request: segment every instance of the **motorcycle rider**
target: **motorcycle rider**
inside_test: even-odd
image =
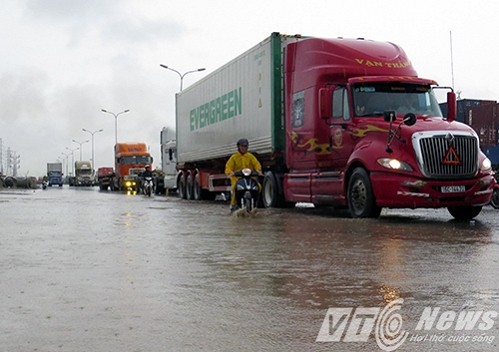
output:
[[[149,177],[153,177],[153,174],[151,170],[150,171],[150,166],[148,165],[145,166],[145,170],[146,171],[142,172],[141,176],[142,178]]]
[[[145,171],[140,174],[142,186],[143,188],[144,182],[147,176],[148,177],[153,178],[153,172],[151,170],[149,165],[146,165],[145,167]]]
[[[236,191],[235,190],[238,177],[233,175],[234,173],[243,169],[248,168],[262,175],[262,167],[260,163],[254,155],[248,151],[249,141],[245,138],[240,138],[237,143],[237,151],[229,159],[226,164],[225,170],[225,174],[230,177],[231,183],[231,195],[230,210],[233,211],[237,209]],[[261,187],[259,183],[259,190]]]

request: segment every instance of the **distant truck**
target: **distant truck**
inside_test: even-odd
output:
[[[468,220],[477,216],[484,205],[489,203],[495,183],[490,161],[481,151],[477,134],[471,127],[456,121],[456,94],[447,87],[448,115],[444,117],[439,107],[434,90],[439,88],[434,80],[419,78],[404,50],[392,43],[360,39],[330,39],[274,34],[176,95],[176,108],[177,185],[180,197],[190,199],[211,199],[216,192],[228,192],[228,180],[224,173],[225,163],[236,148],[238,138],[249,138],[249,147],[263,165],[264,173],[261,198],[265,207],[293,206],[297,201],[348,209],[353,218],[379,217],[382,208],[447,208],[451,215],[458,220]]]
[[[94,177],[91,162],[89,161],[76,161],[75,164],[75,186],[93,186],[94,182]]]
[[[176,138],[175,130],[169,127],[165,127],[161,130],[160,137],[161,156],[164,190],[166,191],[164,192],[175,191],[177,187],[176,180],[177,173]]]
[[[48,186],[50,187],[54,185],[58,185],[60,187],[64,186],[63,185],[63,178],[62,167],[62,163],[58,162],[54,162],[56,163],[47,163],[47,174]]]
[[[99,167],[97,171],[97,180],[100,190],[108,190],[108,189],[111,185],[111,183],[115,174],[113,168],[111,167]]]
[[[136,192],[139,190],[140,184],[139,175],[145,171],[145,167],[148,166],[152,167],[153,159],[149,152],[145,143],[117,143],[115,146],[115,173],[111,185],[111,189],[114,190]]]

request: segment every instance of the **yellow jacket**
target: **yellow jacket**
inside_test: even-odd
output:
[[[229,159],[226,164],[225,171],[225,175],[229,175],[237,171],[239,171],[245,168],[249,168],[254,171],[261,173],[262,172],[262,168],[260,163],[254,155],[249,152],[242,154],[238,151],[232,155]]]

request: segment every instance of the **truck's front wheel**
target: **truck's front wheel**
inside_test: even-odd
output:
[[[494,209],[499,209],[499,189],[498,189],[494,187],[494,188],[490,203]]]
[[[358,167],[353,171],[348,184],[348,206],[352,217],[357,218],[378,218],[381,212],[381,208],[376,205],[376,202],[373,194],[371,182],[368,174],[364,168]]]
[[[453,207],[448,207],[449,212],[456,220],[461,221],[468,221],[476,217],[481,212],[482,208],[482,206],[457,206]]]

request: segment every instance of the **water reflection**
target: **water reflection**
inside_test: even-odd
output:
[[[31,341],[24,349],[40,349],[56,330],[67,336],[65,348],[69,350],[158,350],[158,345],[167,350],[244,350],[289,351],[374,350],[363,344],[319,344],[314,341],[329,307],[381,307],[399,297],[404,299],[404,321],[411,325],[425,306],[440,306],[445,309],[458,311],[463,306],[499,310],[497,280],[499,249],[494,217],[490,213],[484,212],[484,222],[457,223],[433,212],[387,212],[378,220],[350,219],[347,215],[325,209],[262,210],[253,218],[231,218],[225,204],[181,201],[175,198],[132,196],[108,192],[84,192],[65,189],[59,192],[44,192],[32,197],[18,197],[2,210],[14,219],[3,223],[1,251],[5,297],[4,306],[12,311],[20,307],[27,312],[24,317],[8,315],[4,327],[22,325],[28,328],[11,330],[17,339],[0,339],[6,350],[15,350],[13,341]],[[54,318],[39,325],[38,316],[50,316]]]
[[[472,277],[477,274],[470,271],[469,262],[479,259],[481,245],[490,242],[491,229],[479,222],[472,224],[450,223],[403,217],[391,217],[379,220],[365,220],[329,217],[291,212],[274,212],[270,211],[255,219],[231,219],[227,222],[223,237],[217,237],[217,246],[201,254],[199,258],[219,274],[214,278],[236,283],[244,295],[249,290],[263,294],[292,300],[297,305],[322,309],[332,306],[364,305],[368,306],[385,304],[390,295],[413,297],[421,293],[431,297],[433,291],[439,291],[438,287],[422,287],[418,282],[451,283],[454,275],[468,275]]]

